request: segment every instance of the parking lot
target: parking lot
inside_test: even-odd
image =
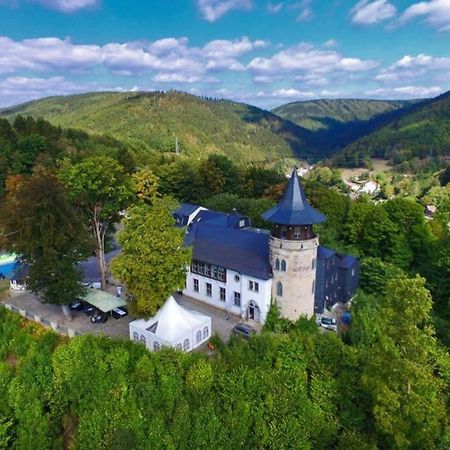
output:
[[[26,311],[28,317],[38,316],[42,318],[44,324],[56,323],[63,330],[69,328],[74,330],[75,334],[88,334],[103,335],[118,338],[128,338],[129,334],[128,327],[129,322],[133,320],[129,315],[119,319],[115,319],[110,316],[106,323],[102,323],[92,324],[89,317],[81,311],[72,311],[72,321],[66,319],[60,306],[48,304],[44,304],[38,301],[33,294],[26,292],[3,299],[3,303],[11,304],[17,310],[21,310]]]
[[[87,334],[103,335],[115,338],[121,338],[128,339],[129,335],[129,324],[134,318],[128,315],[119,319],[115,319],[109,315],[107,323],[101,323],[91,324],[90,317],[81,311],[72,311],[72,320],[67,320],[62,311],[60,306],[42,303],[37,300],[34,295],[28,292],[23,292],[4,299],[3,303],[12,305],[16,311],[22,310],[26,312],[26,317],[32,320],[34,316],[39,316],[45,326],[51,326],[51,324],[57,324],[60,331],[66,334],[69,327],[76,335]],[[187,309],[197,311],[212,317],[212,329],[213,333],[217,332],[223,341],[228,341],[232,329],[234,325],[242,321],[240,317],[234,315],[228,314],[224,311],[217,309],[180,294],[173,295],[179,303]],[[260,329],[259,324],[252,323],[253,328]]]

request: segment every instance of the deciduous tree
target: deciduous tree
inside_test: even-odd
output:
[[[190,248],[183,246],[184,230],[176,227],[171,213],[175,206],[174,202],[167,198],[154,200],[152,206],[142,205],[130,208],[124,223],[125,227],[119,234],[119,241],[122,247],[122,253],[112,261],[111,268],[113,275],[125,284],[133,300],[130,304],[134,314],[147,317],[153,314],[175,290],[184,286],[187,267],[190,262],[191,254]]]

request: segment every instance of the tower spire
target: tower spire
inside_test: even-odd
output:
[[[283,197],[277,205],[264,213],[262,217],[265,221],[283,225],[309,225],[321,223],[326,220],[325,216],[314,208],[309,204],[297,173],[297,169],[294,168],[287,187],[284,193]]]

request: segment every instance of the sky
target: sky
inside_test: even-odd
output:
[[[120,91],[161,90],[174,89],[217,98],[227,98],[267,108],[294,101],[321,98],[355,98],[400,99],[432,97],[450,89],[450,0],[291,0],[0,0],[0,108],[47,96],[109,90]]]

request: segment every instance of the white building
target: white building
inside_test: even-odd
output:
[[[147,320],[143,319],[135,320],[129,324],[130,339],[145,344],[148,349],[155,352],[164,346],[168,346],[188,352],[199,346],[208,340],[211,335],[211,318],[205,315],[195,311],[190,311],[179,305],[173,297],[170,297],[158,311],[155,316]]]
[[[336,254],[338,273],[331,275],[328,265],[317,281],[317,267],[324,252],[319,252],[319,240],[313,229],[313,225],[324,221],[326,217],[308,204],[296,171],[294,170],[283,198],[276,206],[262,215],[264,219],[273,224],[271,232],[253,228],[248,218],[237,213],[226,214],[199,208],[195,205],[183,205],[173,213],[179,226],[188,225],[185,244],[193,247],[193,259],[186,278],[185,295],[245,319],[264,323],[273,299],[277,302],[282,316],[295,321],[302,315],[309,317],[322,312],[325,302],[325,290],[333,275],[333,284],[342,295],[335,294],[336,301],[346,301],[348,296],[353,294],[357,286],[357,278],[353,278],[350,287],[345,274],[359,263],[353,256],[351,267],[347,267],[348,261],[340,267],[340,255]]]

